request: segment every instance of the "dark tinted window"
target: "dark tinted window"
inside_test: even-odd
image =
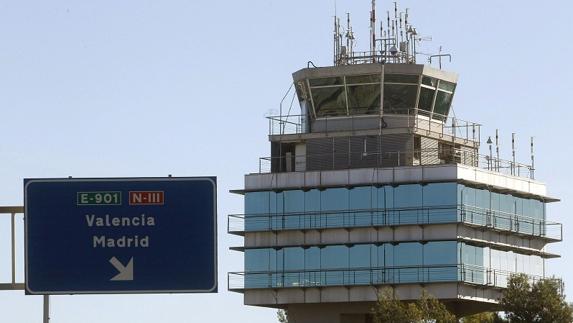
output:
[[[384,86],[384,113],[397,114],[407,114],[409,110],[415,108],[415,102],[417,94],[417,86],[408,85],[386,84]]]

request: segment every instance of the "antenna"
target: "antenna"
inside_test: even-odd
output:
[[[333,41],[335,42],[333,44],[334,48],[334,64],[337,65],[338,65],[339,58],[338,60],[339,54],[339,36],[338,19],[336,15],[334,17],[334,32],[333,30],[334,37]]]
[[[511,171],[511,175],[515,175],[515,165],[516,161],[515,150],[515,133],[512,133],[512,160]]]
[[[499,131],[500,130],[496,129],[495,139],[496,151],[496,171],[499,171],[500,156],[499,153]]]
[[[415,63],[417,54],[416,49],[417,45],[416,42],[422,40],[418,33],[410,21],[410,13],[408,8],[401,12],[398,7],[398,3],[394,1],[394,14],[392,18],[390,10],[387,10],[386,27],[382,18],[378,27],[377,23],[376,8],[376,0],[371,0],[371,6],[369,24],[369,51],[359,52],[355,52],[356,39],[351,22],[350,13],[346,13],[346,26],[343,25],[337,15],[336,0],[334,3],[335,9],[333,38],[334,65],[346,65],[372,63],[379,63],[383,64],[387,63],[408,64]],[[380,33],[377,39],[377,32]]]
[[[371,38],[370,43],[371,44],[370,49],[372,57],[372,61],[374,64],[376,57],[375,59],[376,45],[376,35],[375,31],[376,21],[375,9],[376,3],[375,5],[376,0],[371,0],[371,4],[372,6],[371,10],[370,25]]]
[[[534,137],[531,137],[530,142],[531,163],[530,173],[530,177],[531,179],[535,179],[534,173],[535,171],[535,165],[534,146]]]

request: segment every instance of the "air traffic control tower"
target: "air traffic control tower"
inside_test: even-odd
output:
[[[421,39],[408,20],[408,13],[392,12],[382,24],[378,39],[373,5],[371,18],[370,51],[354,52],[354,36],[351,25],[335,19],[333,67],[306,67],[293,74],[293,85],[300,104],[300,114],[283,108],[279,116],[269,118],[270,157],[261,158],[258,172],[245,175],[245,188],[233,192],[245,195],[245,214],[228,216],[228,232],[244,237],[244,246],[232,248],[244,253],[244,272],[231,272],[228,277],[229,290],[244,293],[244,304],[287,309],[291,323],[366,323],[370,321],[369,313],[381,289],[390,288],[403,301],[419,299],[423,289],[442,301],[458,316],[494,309],[511,273],[524,273],[535,279],[546,277],[545,260],[559,256],[545,251],[546,244],[562,240],[561,224],[547,221],[546,203],[558,201],[548,196],[545,184],[534,179],[534,166],[500,159],[497,140],[488,139],[489,154],[480,155],[480,125],[452,117],[450,112],[458,78],[456,74],[416,62],[416,44]]]

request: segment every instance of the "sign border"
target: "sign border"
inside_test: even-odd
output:
[[[203,177],[131,177],[127,178],[123,177],[111,178],[40,178],[24,179],[24,240],[25,282],[25,291],[27,295],[63,295],[86,294],[135,294],[198,293],[214,293],[218,292],[218,268],[217,219],[218,215],[217,210],[217,191],[216,176],[205,176]],[[187,181],[191,182],[198,181],[209,181],[213,186],[213,222],[214,228],[214,285],[208,289],[180,290],[120,290],[98,291],[33,291],[28,284],[29,271],[28,264],[28,223],[27,219],[28,209],[28,198],[27,194],[28,186],[33,183],[48,183],[71,182],[118,182],[116,181],[133,182],[180,181]]]

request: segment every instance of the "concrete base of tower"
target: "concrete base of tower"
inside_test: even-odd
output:
[[[446,304],[449,309],[458,317],[486,311],[494,311],[498,309],[498,300],[500,296],[500,289],[483,286],[478,286],[460,283],[433,283],[424,285],[414,284],[409,284],[389,286],[354,286],[310,288],[254,289],[244,291],[246,305],[253,305],[288,309],[290,322],[303,323],[309,322],[316,323],[324,322],[335,323],[368,323],[370,319],[370,313],[382,288],[393,288],[394,293],[399,299],[407,302],[419,299],[424,290]]]

